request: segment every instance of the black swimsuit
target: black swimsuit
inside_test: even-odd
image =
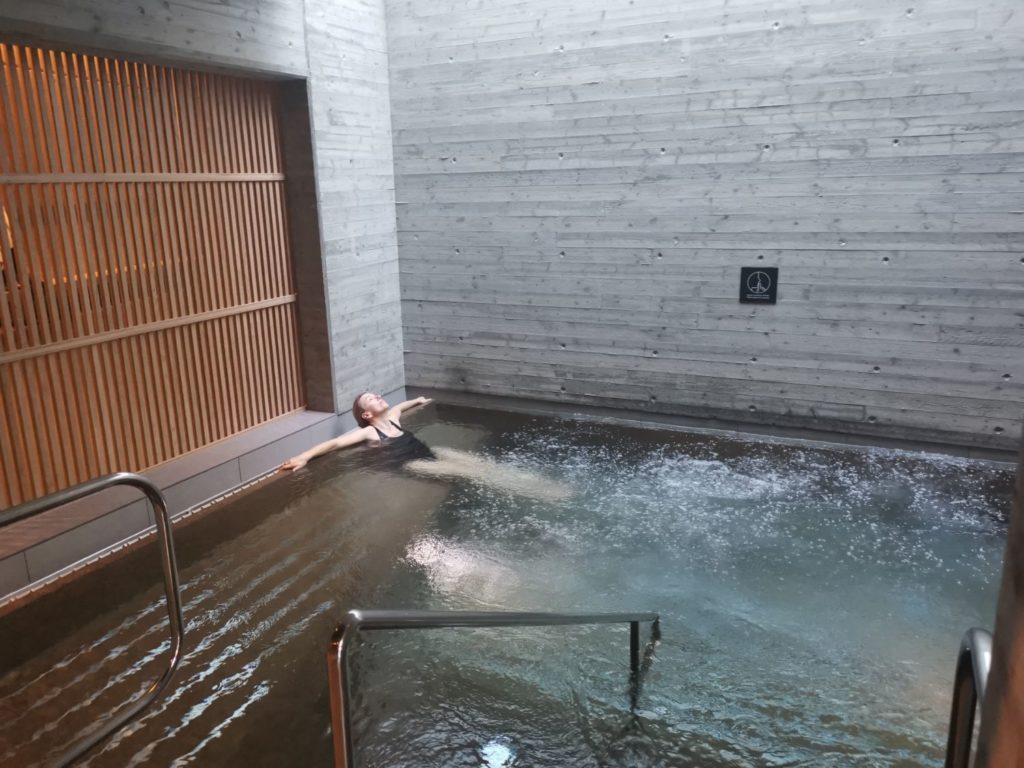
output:
[[[436,459],[436,457],[427,445],[418,439],[410,432],[403,430],[401,434],[396,436],[388,436],[374,426],[380,438],[382,447],[386,452],[383,458],[385,467],[396,468],[410,461],[418,459]],[[388,422],[397,429],[402,430],[400,426],[392,422]]]

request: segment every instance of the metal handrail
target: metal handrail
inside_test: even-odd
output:
[[[180,662],[185,639],[179,592],[179,580],[169,517],[165,500],[157,487],[143,475],[121,472],[98,478],[0,512],[0,528],[4,527],[65,504],[118,485],[128,485],[140,489],[154,506],[158,538],[162,553],[162,565],[171,640],[168,665],[161,677],[153,682],[143,697],[126,707],[106,723],[80,739],[62,753],[56,764],[62,768],[71,764],[137,716],[157,699],[169,683]]]
[[[486,612],[375,610],[351,610],[335,631],[329,645],[327,657],[332,726],[336,768],[352,768],[354,755],[349,707],[349,681],[346,639],[361,631],[380,630],[485,627],[582,625],[609,623],[630,623],[630,664],[634,707],[639,688],[641,668],[639,622],[652,622],[652,646],[660,636],[660,616],[654,612],[577,614],[533,612]]]
[[[956,668],[945,764],[945,768],[968,768],[972,748],[975,712],[979,702],[983,702],[992,656],[992,635],[984,629],[972,628],[965,633],[961,642]]]

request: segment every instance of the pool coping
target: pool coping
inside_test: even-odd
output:
[[[442,403],[464,407],[507,411],[559,418],[675,432],[685,432],[792,445],[816,446],[855,451],[890,450],[955,457],[1013,468],[1018,462],[1018,451],[871,435],[838,433],[801,427],[764,425],[730,420],[605,407],[439,389],[408,384],[407,389],[409,397],[422,396],[431,397]]]

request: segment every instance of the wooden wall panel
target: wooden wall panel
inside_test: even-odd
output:
[[[296,348],[295,298],[290,265],[277,122],[277,92],[275,84],[71,53],[0,44],[0,201],[4,300],[0,309],[0,382],[3,394],[1,506],[14,504],[110,471],[144,469],[304,406]]]
[[[387,6],[406,375],[412,385],[1008,450],[1017,447],[1024,407],[1024,93],[1021,89],[1024,19],[1017,0],[927,0],[901,6],[882,0],[769,3],[758,0],[569,1],[389,0]],[[779,266],[781,285],[776,307],[738,304],[740,266]]]

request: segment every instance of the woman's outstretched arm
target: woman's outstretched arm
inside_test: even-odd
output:
[[[362,427],[344,434],[336,438],[319,444],[285,462],[280,466],[279,470],[296,470],[306,465],[310,459],[332,451],[351,446],[367,441],[375,441],[380,440],[373,427]]]
[[[424,397],[420,397],[414,399],[401,402],[391,408],[388,413],[389,418],[396,420],[405,411],[417,406],[432,403],[432,399]]]

